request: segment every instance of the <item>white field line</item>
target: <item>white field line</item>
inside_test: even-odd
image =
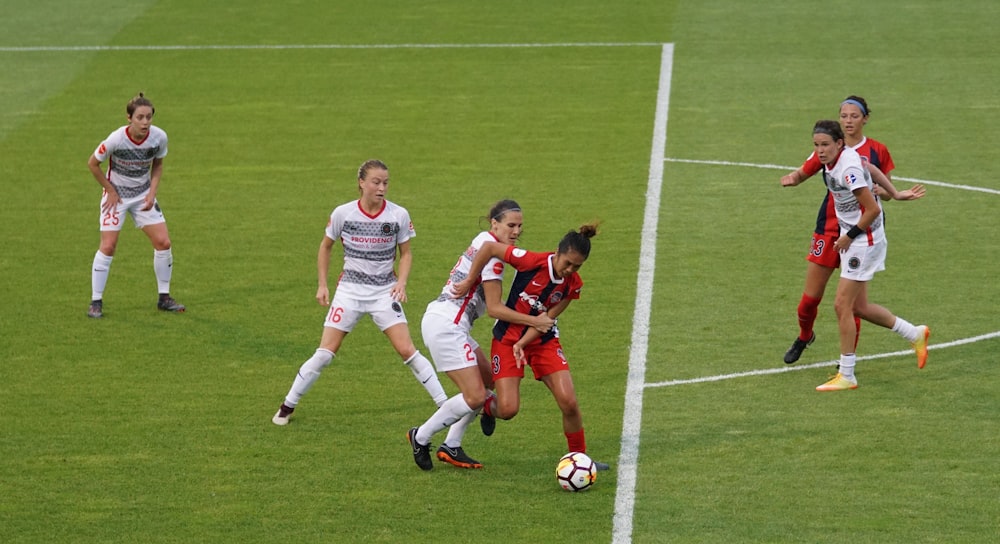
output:
[[[192,51],[215,50],[299,50],[364,49],[448,49],[471,48],[549,48],[572,47],[643,47],[662,46],[662,43],[644,42],[585,42],[577,43],[567,42],[565,43],[519,43],[447,44],[236,44],[226,45],[222,44],[188,45],[82,45],[60,46],[1,46],[0,52],[24,53],[29,52],[79,52],[102,51]]]
[[[736,162],[712,160],[704,160],[669,158],[665,158],[664,162],[671,162],[697,164],[725,166],[733,166],[759,168],[785,171],[789,172],[799,168],[796,166],[788,166],[769,164],[761,164],[741,162]],[[1000,195],[1000,190],[974,186],[958,184],[954,184],[938,181],[897,176],[893,176],[893,180],[897,180],[956,189],[982,192]]]
[[[632,533],[644,387],[653,283],[655,269],[657,231],[663,174],[673,57],[673,44],[662,44],[661,65],[653,132],[645,208],[642,231],[636,297],[634,312],[621,442],[617,471],[617,485],[612,535],[612,543],[630,544]]]
[[[711,382],[784,373],[831,366],[838,364],[838,360],[832,360],[802,365],[786,366],[735,373],[659,382],[646,383],[644,388],[657,388]],[[982,341],[1000,337],[1000,330],[990,333],[939,344],[929,345],[927,349],[934,350],[948,348]],[[913,350],[905,350],[858,357],[857,361],[862,361],[901,356],[912,355]]]

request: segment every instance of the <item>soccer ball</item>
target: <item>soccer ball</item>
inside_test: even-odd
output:
[[[571,452],[560,458],[556,469],[557,481],[564,490],[575,492],[585,490],[592,486],[597,476],[596,466],[591,458],[585,454],[580,452]]]

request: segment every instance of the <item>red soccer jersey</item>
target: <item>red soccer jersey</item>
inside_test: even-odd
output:
[[[865,137],[860,144],[854,147],[861,157],[866,159],[887,175],[894,169],[894,164],[886,146],[878,141]],[[815,231],[816,234],[838,237],[840,233],[839,224],[837,220],[834,204],[827,191],[818,212]],[[810,177],[820,171],[823,165],[813,152],[801,167],[806,178]]]
[[[510,288],[506,305],[517,312],[528,315],[539,315],[553,307],[564,299],[579,299],[583,283],[577,272],[566,278],[556,278],[551,271],[554,253],[535,253],[510,245],[503,259],[517,270]],[[523,336],[527,329],[526,325],[520,325],[498,320],[493,330],[494,338],[505,344],[512,345]],[[549,332],[543,335],[537,342],[544,343],[558,336],[558,329],[554,326]]]

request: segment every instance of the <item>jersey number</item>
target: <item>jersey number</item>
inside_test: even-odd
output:
[[[120,213],[116,207],[114,210],[104,215],[102,222],[102,226],[115,226],[119,225],[120,221]]]
[[[467,361],[474,362],[476,361],[476,356],[472,347],[469,343],[465,343],[463,347],[465,351],[465,354]]]
[[[334,323],[339,323],[342,319],[342,315],[344,311],[344,307],[332,307],[328,315],[327,320]]]

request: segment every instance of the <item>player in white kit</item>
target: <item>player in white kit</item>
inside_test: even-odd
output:
[[[422,320],[423,339],[431,354],[438,371],[445,372],[460,389],[460,393],[450,398],[421,426],[412,428],[407,434],[417,466],[426,471],[433,468],[430,453],[431,436],[445,428],[449,429],[448,435],[436,454],[440,460],[462,468],[482,468],[482,464],[467,455],[461,445],[466,429],[491,394],[492,377],[485,354],[470,333],[475,320],[487,313],[491,317],[536,327],[544,334],[553,326],[554,320],[547,315],[529,316],[508,308],[502,299],[502,287],[504,264],[500,259],[492,259],[480,275],[481,284],[461,298],[454,298],[450,285],[467,278],[472,259],[486,241],[515,245],[522,231],[523,215],[520,206],[514,200],[500,200],[489,211],[490,230],[481,233],[474,238],[450,272],[448,280],[437,299],[429,303]],[[492,434],[496,419],[483,415],[483,432],[488,435]]]
[[[885,269],[886,242],[881,206],[873,191],[873,183],[868,170],[857,152],[844,144],[844,134],[838,122],[830,120],[821,120],[816,123],[813,130],[814,149],[823,166],[824,180],[833,199],[841,234],[833,246],[841,254],[841,271],[835,301],[841,352],[839,372],[832,379],[817,387],[817,391],[832,391],[854,389],[859,386],[854,373],[856,358],[855,350],[856,336],[855,315],[875,324],[889,328],[909,341],[917,354],[918,368],[923,368],[927,359],[927,341],[931,330],[925,325],[915,326],[884,308],[867,300],[867,284],[877,272]]]
[[[104,190],[101,203],[100,224],[101,239],[99,249],[94,257],[92,271],[92,296],[87,316],[94,318],[103,318],[103,297],[112,261],[126,214],[131,216],[136,226],[148,236],[154,249],[153,261],[159,296],[157,307],[163,311],[184,312],[186,307],[169,296],[173,262],[170,240],[164,217],[156,197],[163,170],[163,160],[168,150],[166,132],[151,124],[155,110],[150,100],[141,93],[129,101],[126,108],[129,124],[114,131],[102,142],[88,160],[88,168]],[[108,172],[104,174],[101,165],[105,160],[109,161]]]
[[[319,348],[300,368],[288,393],[272,420],[275,425],[287,425],[289,418],[304,394],[311,388],[324,368],[330,364],[346,336],[365,315],[369,314],[437,405],[441,405],[447,398],[432,365],[416,348],[411,338],[402,306],[407,299],[406,286],[412,263],[410,240],[415,233],[407,210],[385,199],[389,181],[388,167],[380,160],[368,160],[359,167],[357,184],[362,197],[338,207],[331,214],[318,254],[318,287],[316,298],[321,305],[329,306]],[[339,238],[344,248],[344,265],[331,303],[328,282],[329,263],[332,249]],[[399,253],[398,270],[394,270],[397,249]]]

